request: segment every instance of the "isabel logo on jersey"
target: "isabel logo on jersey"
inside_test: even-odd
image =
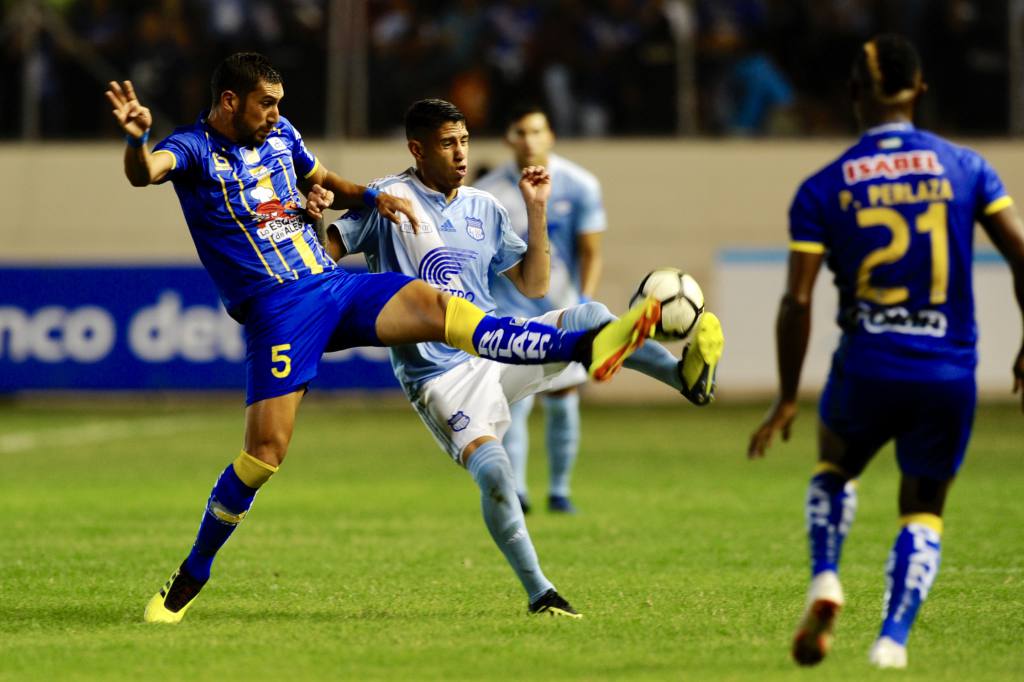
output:
[[[456,432],[464,430],[469,424],[471,420],[470,417],[460,410],[451,416],[447,421],[447,423],[452,430],[452,431]]]
[[[945,171],[934,151],[928,150],[912,150],[914,151],[879,154],[849,160],[843,163],[843,173],[845,181],[848,185],[878,178],[895,179],[908,175],[941,175]]]
[[[469,263],[477,259],[477,253],[470,250],[445,247],[438,247],[428,252],[420,261],[418,276],[433,286],[452,295],[472,301],[476,298],[473,292],[464,289],[459,277]]]
[[[467,216],[466,219],[466,233],[472,238],[477,241],[482,241],[484,238],[483,222],[478,218]]]

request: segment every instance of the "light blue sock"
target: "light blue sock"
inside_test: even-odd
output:
[[[810,549],[812,577],[823,571],[837,571],[843,543],[853,523],[857,507],[856,483],[833,471],[822,471],[813,476],[809,484],[805,504],[806,523]]]
[[[578,453],[580,434],[579,394],[574,391],[560,396],[545,396],[543,400],[546,420],[546,441],[549,463],[550,481],[549,494],[568,498],[570,492],[570,479]]]
[[[529,436],[528,419],[534,404],[534,395],[529,395],[521,400],[510,405],[510,425],[504,436],[503,444],[510,460],[515,477],[517,493],[525,497],[528,491],[527,480],[527,467],[529,451]]]
[[[904,525],[895,541],[886,566],[886,590],[884,602],[884,619],[880,634],[891,638],[900,644],[905,645],[919,608],[926,598],[939,569],[941,545],[939,533],[926,525],[918,523]]]
[[[508,457],[500,442],[488,441],[476,449],[468,459],[467,469],[481,489],[481,505],[485,523],[492,537],[519,578],[532,602],[554,587],[542,572],[515,492],[514,480]]]
[[[679,391],[684,389],[678,368],[679,360],[667,348],[656,342],[648,342],[625,360],[624,366],[649,376]],[[604,304],[597,302],[590,302],[565,309],[560,327],[570,331],[593,329],[616,319]]]

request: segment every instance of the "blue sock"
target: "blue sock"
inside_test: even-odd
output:
[[[503,444],[509,458],[515,476],[517,493],[525,497],[528,491],[527,480],[527,466],[529,450],[529,437],[528,418],[534,404],[534,395],[529,395],[524,398],[510,405],[510,425],[503,438]]]
[[[812,569],[812,576],[824,571],[837,571],[843,542],[854,520],[857,504],[856,483],[832,471],[824,471],[812,477],[808,488],[805,506],[807,529],[809,539]]]
[[[524,517],[516,496],[513,476],[506,452],[499,441],[488,441],[476,449],[468,459],[467,469],[481,489],[481,505],[485,523],[492,537],[521,581],[532,602],[554,587],[541,571],[536,553],[526,527]]]
[[[648,342],[626,359],[624,366],[649,376],[679,391],[683,388],[682,380],[678,369],[678,359],[665,347],[658,343]],[[589,302],[568,308],[563,313],[561,325],[564,330],[575,331],[593,329],[617,319],[604,304],[597,302]]]
[[[258,488],[250,487],[243,482],[236,471],[237,462],[242,461],[243,471],[247,469],[258,472],[254,477],[262,484],[272,472],[270,466],[264,465],[267,471],[261,471],[254,458],[243,452],[235,463],[229,464],[217,480],[209,497],[195,542],[186,560],[186,567],[189,573],[198,580],[208,580],[215,555],[231,535],[250,508]]]
[[[905,645],[918,610],[926,598],[938,571],[940,560],[940,533],[923,523],[910,523],[903,526],[895,541],[886,566],[886,590],[884,602],[884,618],[880,635],[889,637],[900,644]]]
[[[580,437],[579,394],[575,391],[561,396],[545,396],[544,403],[546,422],[546,436],[550,475],[549,494],[567,497],[570,493],[570,479],[573,467],[577,457]]]
[[[582,357],[577,345],[586,332],[569,331],[519,318],[484,316],[477,324],[472,335],[472,345],[479,356],[510,364],[539,364],[574,361]]]

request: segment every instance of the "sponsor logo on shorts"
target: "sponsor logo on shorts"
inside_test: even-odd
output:
[[[460,410],[451,416],[447,421],[447,423],[452,430],[452,431],[457,432],[464,430],[470,423],[470,417]]]

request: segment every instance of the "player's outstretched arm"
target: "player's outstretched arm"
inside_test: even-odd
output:
[[[322,217],[322,209],[327,208],[339,210],[367,207],[375,209],[383,216],[397,225],[401,223],[403,214],[412,225],[414,232],[418,232],[418,220],[410,201],[344,179],[321,165],[312,176],[299,184],[299,188],[308,195],[314,187],[320,186],[331,194],[333,200],[326,206],[307,204],[307,212],[314,218]]]
[[[1022,326],[1024,326],[1024,225],[1016,208],[1012,204],[996,213],[983,219],[982,224],[992,242],[1008,262],[1011,269],[1017,303],[1021,312]],[[1013,375],[1013,393],[1021,393],[1023,410],[1024,408],[1024,338],[1015,360],[1012,371]]]
[[[787,289],[780,303],[776,325],[777,357],[779,377],[779,392],[765,419],[752,435],[748,447],[748,457],[753,458],[763,457],[775,434],[781,431],[784,442],[789,439],[791,425],[797,414],[797,395],[802,367],[810,334],[812,292],[824,255],[792,251],[789,257]]]
[[[540,166],[529,166],[522,170],[519,187],[526,206],[528,227],[527,250],[517,265],[504,272],[522,294],[531,298],[540,298],[548,292],[550,276],[550,246],[548,240],[546,213],[547,205],[551,190],[551,178],[546,169]]]
[[[131,81],[125,81],[121,84],[111,81],[105,95],[109,103],[113,106],[112,114],[125,134],[126,142],[124,157],[124,168],[126,177],[133,186],[144,186],[161,181],[173,167],[174,159],[170,154],[150,155],[147,145],[149,135],[153,120],[150,110],[139,103]]]

